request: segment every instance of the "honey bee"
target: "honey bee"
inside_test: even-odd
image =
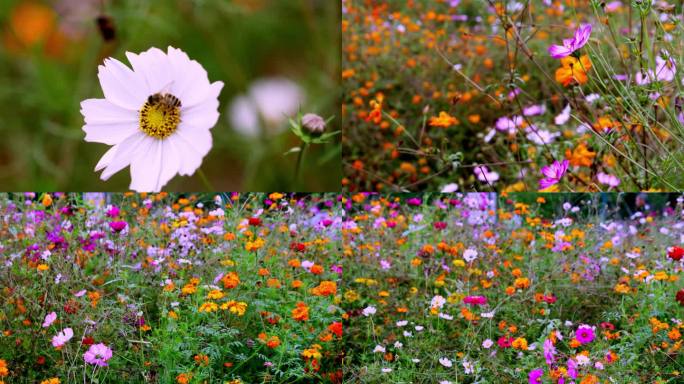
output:
[[[161,104],[168,107],[174,108],[178,107],[179,109],[181,106],[181,101],[175,96],[171,94],[167,93],[161,94],[163,93],[157,93],[148,97],[148,103],[151,105],[156,105]]]

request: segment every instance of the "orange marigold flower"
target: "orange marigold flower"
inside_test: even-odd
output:
[[[319,285],[311,290],[312,294],[316,296],[328,296],[335,295],[337,291],[337,284],[332,281],[322,281]]]
[[[298,302],[296,305],[296,308],[292,310],[292,316],[294,320],[304,322],[302,321],[307,321],[309,318],[309,308],[306,304],[302,302]]]
[[[589,167],[591,166],[596,155],[596,152],[590,151],[584,143],[579,143],[571,152],[570,149],[566,149],[565,156],[569,161],[572,166],[582,166]]]
[[[561,67],[557,69],[555,76],[556,80],[564,86],[567,86],[575,82],[581,85],[586,83],[588,80],[587,73],[591,68],[592,64],[587,55],[583,55],[579,60],[572,56],[568,56],[561,59]]]
[[[459,120],[451,116],[447,112],[441,111],[438,117],[431,117],[429,121],[429,125],[432,126],[447,128],[453,125],[459,124]]]
[[[240,282],[240,280],[238,274],[234,272],[229,272],[223,276],[221,280],[225,288],[230,289],[235,288]]]

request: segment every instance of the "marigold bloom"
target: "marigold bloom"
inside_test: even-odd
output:
[[[328,296],[335,295],[337,291],[337,284],[332,281],[323,281],[316,287],[311,290],[312,294],[316,296]]]
[[[581,85],[585,84],[588,80],[587,72],[591,69],[592,65],[587,55],[583,55],[579,60],[577,58],[570,56],[561,59],[561,67],[556,70],[555,79],[564,86],[568,86],[574,82],[575,82]]]
[[[230,289],[235,288],[240,283],[240,279],[237,273],[233,272],[229,272],[223,276],[221,280],[225,288]]]
[[[454,117],[450,116],[447,112],[441,111],[438,117],[431,117],[429,121],[429,125],[432,126],[446,128],[450,127],[453,125],[459,124],[459,120]]]
[[[296,308],[292,310],[292,316],[294,320],[304,322],[302,321],[307,321],[309,318],[309,310],[308,306],[304,303],[303,302],[299,302],[296,304]]]

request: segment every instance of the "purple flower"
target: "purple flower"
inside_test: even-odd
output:
[[[89,349],[85,352],[83,356],[85,362],[93,365],[97,365],[101,367],[109,365],[105,362],[112,357],[112,350],[104,344],[100,343],[98,344],[91,345]]]
[[[561,164],[557,161],[550,165],[542,167],[541,171],[542,175],[547,177],[539,180],[540,188],[541,190],[548,188],[553,185],[559,183],[561,179],[567,170],[569,164],[569,160],[563,160]]]
[[[578,341],[582,344],[590,343],[591,342],[595,339],[595,335],[594,331],[592,327],[588,325],[580,325],[575,333],[575,336]]]
[[[563,45],[551,45],[548,49],[549,54],[555,59],[559,59],[568,56],[585,45],[588,41],[593,27],[589,24],[582,24],[575,32],[573,38],[569,39],[563,39]]]
[[[543,345],[544,356],[546,360],[546,362],[549,366],[555,362],[555,356],[556,350],[551,339],[546,339]]]
[[[540,384],[542,383],[541,378],[542,377],[544,372],[540,367],[529,372],[528,377],[529,381],[529,384]]]

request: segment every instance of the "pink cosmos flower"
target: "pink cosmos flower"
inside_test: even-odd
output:
[[[42,326],[43,327],[47,328],[48,327],[56,320],[57,316],[55,312],[54,311],[46,315],[43,323]]]
[[[65,328],[52,338],[52,345],[57,348],[62,346],[68,342],[73,336],[73,330],[70,328]]]
[[[112,350],[102,343],[91,345],[89,349],[85,352],[83,356],[85,362],[93,365],[97,365],[101,367],[109,365],[105,362],[112,357]]]
[[[498,173],[494,171],[490,171],[487,166],[481,165],[475,167],[473,171],[479,181],[484,183],[491,184],[499,180],[500,177]]]
[[[551,45],[548,49],[549,54],[555,59],[559,59],[568,56],[585,45],[588,41],[593,27],[589,24],[582,24],[575,32],[573,38],[563,40],[563,45]]]
[[[544,178],[539,181],[540,189],[544,189],[548,188],[553,185],[559,183],[561,179],[567,170],[569,164],[569,160],[564,160],[560,163],[556,160],[552,165],[542,167],[541,172],[547,178]]]
[[[597,175],[598,182],[601,184],[606,185],[610,188],[617,187],[620,183],[620,179],[613,175],[604,173],[605,172],[599,172]]]
[[[580,325],[575,333],[575,336],[578,341],[582,344],[586,344],[591,342],[595,339],[595,335],[594,331],[592,327],[588,325]]]

